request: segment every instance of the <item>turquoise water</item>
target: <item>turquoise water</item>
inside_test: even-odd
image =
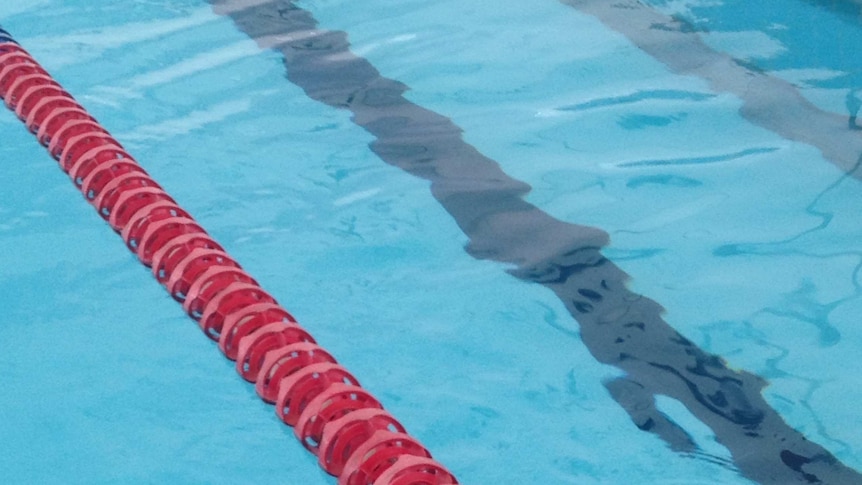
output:
[[[0,6],[0,22],[100,120],[183,206],[464,483],[748,483],[708,428],[671,398],[658,398],[658,406],[694,438],[702,452],[682,455],[634,425],[601,383],[621,373],[596,361],[578,336],[578,325],[551,291],[508,276],[504,264],[474,259],[462,249],[468,240],[428,191],[428,184],[384,163],[367,147],[373,138],[350,121],[350,114],[315,102],[287,80],[280,53],[263,49],[201,1],[129,2],[44,0]],[[789,139],[740,115],[741,95],[716,90],[702,77],[678,74],[593,17],[558,2],[464,1],[332,1],[300,2],[327,29],[347,31],[355,53],[368,59],[383,75],[409,85],[408,100],[453,119],[467,142],[533,188],[526,199],[560,220],[601,228],[612,236],[605,254],[632,277],[629,288],[662,304],[666,321],[703,349],[770,381],[763,395],[788,423],[852,468],[862,469],[862,416],[855,405],[862,396],[855,369],[862,333],[856,324],[860,310],[860,182],[826,159],[814,145]],[[12,114],[1,113],[0,288],[4,305],[0,384],[0,468],[7,483],[334,483],[221,355],[128,252]],[[776,78],[790,81],[814,106],[849,119],[862,82],[854,49],[862,36],[854,2],[785,2],[781,10],[762,2],[655,2],[648,3],[699,28],[704,43]]]

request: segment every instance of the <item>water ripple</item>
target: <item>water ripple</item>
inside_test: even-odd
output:
[[[600,98],[572,105],[569,105],[557,108],[557,111],[582,111],[592,109],[629,104],[651,100],[679,100],[702,101],[714,98],[717,96],[712,94],[680,90],[659,90],[640,90],[630,94]]]
[[[639,167],[670,166],[695,165],[709,164],[733,161],[753,155],[768,154],[776,151],[780,148],[774,147],[766,147],[762,148],[752,148],[732,153],[726,154],[707,156],[670,159],[652,159],[619,163],[614,166],[622,168]]]

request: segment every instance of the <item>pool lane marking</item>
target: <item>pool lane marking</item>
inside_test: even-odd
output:
[[[786,139],[808,144],[818,149],[825,158],[844,172],[858,178],[862,176],[855,168],[862,152],[862,133],[856,123],[856,115],[849,106],[851,113],[844,116],[822,110],[806,99],[793,84],[771,75],[751,69],[729,55],[715,50],[705,44],[697,33],[678,20],[661,13],[639,1],[633,0],[610,1],[602,0],[558,0],[562,3],[596,18],[608,27],[622,34],[643,51],[664,64],[674,73],[699,77],[707,81],[712,91],[733,94],[743,101],[738,113],[750,122],[773,132]]]
[[[628,275],[600,253],[610,237],[601,229],[559,221],[522,199],[531,187],[506,175],[496,163],[462,140],[461,129],[445,117],[408,101],[403,95],[408,86],[383,76],[365,59],[351,53],[346,32],[320,30],[311,13],[286,0],[246,3],[242,0],[210,0],[216,12],[229,14],[239,28],[254,39],[262,39],[261,46],[282,52],[289,80],[304,90],[309,97],[335,108],[350,110],[354,122],[376,138],[369,146],[383,161],[430,182],[432,195],[447,210],[470,241],[466,249],[473,257],[517,265],[510,273],[524,281],[542,284],[554,292],[579,324],[583,341],[597,360],[623,370],[627,376],[606,384],[610,392],[641,429],[653,431],[678,451],[692,451],[695,446],[688,434],[655,408],[654,395],[666,395],[678,400],[713,431],[721,443],[728,448],[743,475],[763,483],[862,483],[862,475],[838,461],[831,453],[790,427],[760,394],[765,382],[754,374],[730,369],[719,356],[709,354],[678,333],[661,318],[662,306],[627,289]]]

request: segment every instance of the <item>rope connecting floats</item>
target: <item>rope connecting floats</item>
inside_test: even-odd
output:
[[[305,448],[317,456],[321,468],[338,478],[338,485],[453,485],[459,482],[369,393],[281,306],[136,162],[132,156],[1,27],[0,32],[0,97],[55,158],[99,215],[119,234],[130,249],[199,326],[205,335],[216,342],[226,358],[236,361],[236,368],[241,377],[253,384],[262,400],[274,404],[277,416],[290,427]]]

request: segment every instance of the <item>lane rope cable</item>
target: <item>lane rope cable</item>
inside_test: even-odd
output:
[[[277,416],[294,430],[295,435],[305,448],[317,456],[321,468],[338,478],[337,485],[457,485],[457,479],[387,411],[329,352],[317,345],[313,337],[212,238],[63,87],[0,26],[0,97],[46,148],[101,217],[121,236],[125,243],[191,317],[229,360],[235,360],[239,376],[253,384],[262,400],[274,404]]]

